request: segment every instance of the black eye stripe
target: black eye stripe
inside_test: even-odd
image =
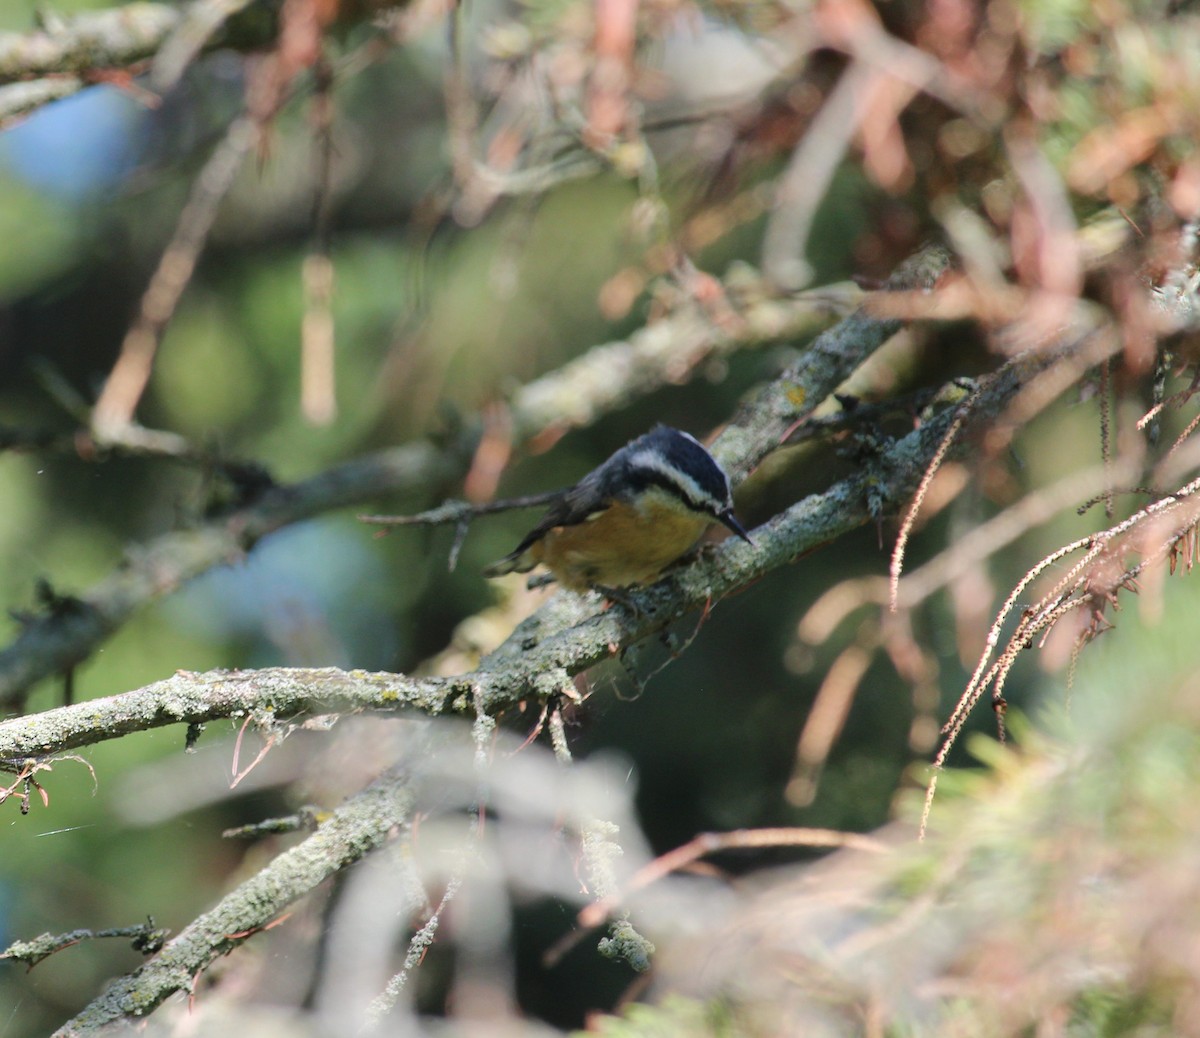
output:
[[[713,513],[713,503],[709,501],[698,502],[689,496],[680,485],[664,473],[648,468],[635,468],[629,472],[629,486],[637,492],[652,486],[656,486],[682,501],[692,510],[708,514]]]

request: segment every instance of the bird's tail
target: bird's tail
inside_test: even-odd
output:
[[[529,573],[536,564],[525,549],[520,549],[507,555],[487,566],[481,571],[486,578],[494,578],[514,573]]]

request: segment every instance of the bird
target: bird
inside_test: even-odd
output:
[[[690,551],[710,524],[719,523],[750,544],[754,542],[735,516],[728,476],[704,446],[688,433],[661,424],[613,453],[606,461],[554,498],[543,516],[511,552],[483,570],[486,577],[529,572],[541,563],[561,586],[580,593],[593,589],[606,593],[653,582],[671,564]]]

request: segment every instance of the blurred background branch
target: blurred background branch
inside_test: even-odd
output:
[[[254,3],[255,11],[238,16],[251,3],[226,0],[196,0],[186,5],[140,2],[106,10],[69,15],[45,14],[36,32],[0,32],[0,102],[0,128],[46,103],[66,97],[90,84],[164,53],[171,61],[171,71],[177,79],[181,57],[190,56],[205,46],[238,46],[248,50],[267,45],[274,35],[274,3]],[[154,85],[160,89],[171,84],[169,76],[158,76]],[[195,44],[185,48],[185,40]]]
[[[264,536],[295,523],[386,494],[434,493],[460,479],[469,458],[469,443],[439,447],[425,443],[360,458],[294,485],[247,488],[251,502],[225,511],[219,517],[163,536],[129,550],[121,567],[81,596],[53,595],[43,615],[23,616],[20,635],[0,653],[0,702],[10,707],[18,704],[37,681],[80,664],[138,609],[209,569],[240,558]]]

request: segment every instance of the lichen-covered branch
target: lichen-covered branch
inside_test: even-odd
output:
[[[584,427],[604,415],[667,385],[682,383],[708,361],[722,358],[747,345],[795,342],[813,334],[842,314],[860,293],[852,287],[844,291],[827,290],[776,298],[763,294],[740,303],[721,321],[694,301],[633,333],[628,340],[600,344],[573,361],[515,391],[510,401],[514,441],[519,442],[552,426]],[[725,284],[725,292],[731,292],[734,286]]]
[[[869,299],[856,311],[817,337],[793,366],[763,390],[723,431],[711,449],[736,484],[749,473],[768,453],[782,443],[788,432],[832,393],[850,373],[905,325],[903,319],[875,314]],[[889,291],[930,291],[950,266],[950,253],[938,246],[926,247],[898,267],[884,287]]]
[[[90,700],[0,723],[0,759],[20,761],[120,737],[128,733],[177,724],[200,724],[219,719],[249,716],[285,719],[307,711],[317,712],[375,710],[385,711],[402,707],[416,708],[432,715],[443,713],[456,682],[437,678],[415,679],[395,674],[320,668],[267,668],[251,671],[180,672],[138,690]]]
[[[86,84],[80,77],[67,75],[24,82],[12,83],[0,86],[0,130],[4,129],[24,116],[50,102],[68,97],[82,89]]]
[[[100,1028],[117,1021],[144,1017],[175,992],[190,991],[196,976],[219,956],[226,954],[274,920],[285,908],[314,890],[320,883],[385,843],[407,823],[413,802],[404,769],[396,768],[344,803],[311,836],[284,852],[191,923],[156,956],[134,972],[118,979],[99,997],[54,1033],[59,1038],[97,1033]]]
[[[34,31],[0,33],[0,84],[62,74],[86,74],[108,69],[123,68],[153,57],[170,36],[188,21],[190,5],[138,2],[64,18],[45,19],[42,27]],[[246,11],[233,15],[210,45],[234,45],[244,48],[267,45],[275,36],[278,1],[258,2]]]
[[[544,698],[567,689],[569,678],[659,631],[680,616],[749,585],[776,568],[854,528],[898,509],[913,491],[958,411],[952,405],[891,446],[874,462],[822,493],[809,496],[754,531],[755,545],[730,540],[637,595],[638,614],[620,605],[601,611],[594,599],[563,593],[521,624],[476,670],[451,678],[420,678],[333,669],[274,668],[247,672],[183,673],[134,691],[0,723],[0,758],[16,760],[62,752],[143,729],[261,713],[283,719],[306,711],[415,710],[432,715],[481,709],[492,715],[530,698]],[[1051,361],[1045,358],[1007,367],[979,387],[966,428],[994,419],[1026,380]]]

